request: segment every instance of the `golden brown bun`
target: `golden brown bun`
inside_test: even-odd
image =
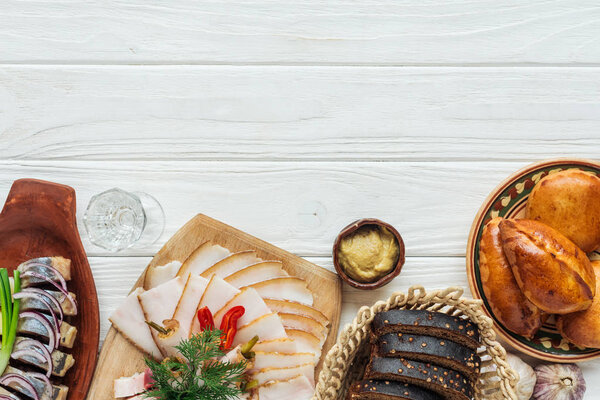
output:
[[[595,297],[591,307],[586,310],[564,315],[558,316],[557,321],[557,328],[563,337],[575,344],[582,347],[587,347],[600,348],[600,295]],[[600,276],[600,262],[595,260],[592,264],[597,276]],[[600,278],[596,283],[596,293],[600,293]]]
[[[585,253],[558,231],[540,222],[529,220],[519,220],[505,219],[500,222],[499,226],[504,252],[512,268],[516,281],[526,297],[543,311],[553,314],[565,314],[590,308],[595,292],[595,274],[590,262]]]
[[[494,314],[504,327],[512,332],[531,339],[542,325],[541,310],[526,298],[519,287],[515,279],[510,265],[503,252],[502,243],[498,226],[502,219],[498,217],[491,220],[484,228],[480,242],[479,259],[480,274],[484,293]]]
[[[600,178],[590,173],[574,169],[570,169],[545,176],[533,189],[527,202],[527,218],[542,222],[559,231],[587,253],[591,252],[600,246]]]

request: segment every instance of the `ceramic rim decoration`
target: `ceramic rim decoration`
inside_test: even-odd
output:
[[[495,317],[484,294],[481,282],[479,266],[479,244],[483,228],[488,221],[495,217],[523,217],[529,194],[538,181],[549,174],[568,169],[577,169],[591,172],[600,177],[600,163],[591,160],[575,159],[554,159],[534,163],[516,172],[496,187],[486,199],[479,210],[471,227],[467,246],[466,263],[469,284],[473,297],[483,301],[483,308],[487,315],[494,319],[494,328],[499,336],[519,351],[539,359],[554,362],[577,362],[589,360],[600,357],[600,349],[582,348],[570,343],[560,335],[556,328],[554,318],[550,317],[533,339],[528,339],[507,330]],[[591,259],[598,258],[599,253],[592,253]]]

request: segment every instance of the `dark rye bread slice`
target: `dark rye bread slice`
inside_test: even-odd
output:
[[[383,357],[403,358],[420,361],[437,365],[460,372],[468,377],[471,381],[475,381],[479,376],[481,360],[476,351],[447,339],[443,339],[424,335],[414,335],[402,333],[389,333],[378,337],[373,336],[373,354]]]
[[[431,391],[413,385],[391,381],[364,380],[354,383],[351,387],[345,400],[443,400],[443,397]]]
[[[474,350],[481,346],[479,330],[476,325],[467,319],[448,315],[440,312],[433,312],[425,310],[407,310],[396,309],[379,313],[375,316],[372,324],[372,328],[375,335],[379,336],[387,333],[398,332],[420,335],[425,335],[448,339],[468,347]]]
[[[428,363],[424,363],[417,361],[400,358],[385,358],[376,356],[371,358],[365,372],[365,379],[398,381],[396,382],[407,383],[425,388],[435,392],[443,396],[449,400],[470,400],[473,396],[474,389],[472,384],[467,377],[459,372]]]

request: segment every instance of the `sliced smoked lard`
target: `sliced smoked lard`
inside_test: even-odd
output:
[[[177,273],[177,275],[186,278],[190,275],[199,275],[219,261],[231,254],[229,250],[221,246],[214,244],[210,241],[202,244],[188,256]]]
[[[143,288],[136,288],[125,300],[109,317],[109,319],[115,328],[131,343],[140,350],[156,359],[161,358],[161,354],[153,338],[149,327],[145,322],[145,318],[143,310],[139,302],[138,297],[143,292]]]
[[[183,278],[179,276],[156,287],[137,295],[144,313],[145,321],[153,322],[161,326],[165,320],[171,319],[182,293],[188,278]],[[155,342],[158,341],[159,332],[151,328],[151,332]]]
[[[197,308],[201,298],[208,284],[209,281],[199,276],[190,276],[181,295],[175,310],[169,322],[173,331],[168,335],[158,335],[156,343],[162,353],[167,356],[175,356],[179,354],[178,350],[175,347],[184,339],[189,339],[192,321],[195,317]]]
[[[258,393],[260,400],[307,400],[311,399],[314,393],[314,390],[308,379],[305,376],[301,375],[285,381],[277,381],[265,384],[266,385],[259,386]]]
[[[200,274],[205,278],[209,278],[213,275],[224,278],[251,265],[261,261],[261,259],[256,256],[256,252],[251,250],[248,250],[234,253],[219,261]]]

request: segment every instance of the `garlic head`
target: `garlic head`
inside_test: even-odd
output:
[[[519,379],[516,386],[516,393],[518,397],[518,400],[529,400],[533,393],[537,378],[534,369],[515,355],[507,353],[506,360],[511,367],[518,375]]]
[[[576,364],[554,364],[550,365],[540,365],[534,369],[538,378],[534,390],[533,399],[540,400],[582,400],[586,389],[586,384],[581,370]]]

